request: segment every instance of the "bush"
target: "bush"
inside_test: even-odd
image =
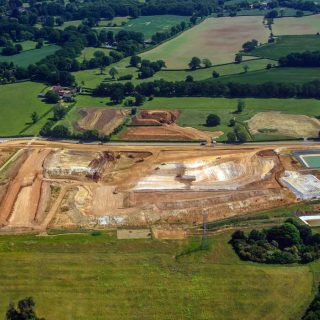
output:
[[[210,127],[216,126],[220,125],[221,121],[220,117],[217,115],[213,114],[209,114],[206,120],[206,125]]]
[[[54,103],[58,103],[58,102],[60,99],[59,95],[55,92],[51,91],[49,91],[45,94],[45,98],[46,102],[54,104]]]

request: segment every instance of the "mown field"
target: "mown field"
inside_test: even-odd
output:
[[[163,79],[169,81],[184,81],[189,74],[197,81],[212,78],[213,71],[218,72],[222,76],[237,74],[240,74],[244,72],[243,68],[245,65],[249,66],[249,71],[264,70],[268,64],[276,64],[276,61],[268,59],[254,59],[243,62],[239,64],[231,63],[222,65],[218,65],[207,68],[198,69],[194,71],[186,70],[168,70],[164,69],[153,76],[153,77],[145,79],[138,79],[139,72],[137,68],[129,67],[129,59],[125,59],[109,67],[108,66],[102,75],[99,69],[85,70],[73,73],[78,83],[85,82],[85,87],[94,88],[102,82],[114,82],[109,74],[110,67],[115,67],[118,72],[118,77],[130,74],[133,75],[132,83],[137,84],[141,82],[148,82]],[[127,82],[126,80],[121,82]]]
[[[208,18],[203,22],[173,39],[151,50],[141,54],[141,57],[151,60],[156,60],[161,59],[166,61],[168,68],[175,69],[185,69],[193,56],[197,56],[202,59],[207,58],[211,59],[214,64],[219,64],[233,62],[235,54],[242,48],[242,44],[248,40],[255,39],[263,43],[267,42],[269,31],[262,23],[262,17],[238,17]]]
[[[320,36],[316,35],[301,35],[299,36],[281,36],[276,38],[276,42],[271,44],[267,44],[259,47],[251,51],[250,55],[256,56],[269,59],[278,59],[287,55],[294,52],[315,51],[320,51]]]
[[[116,28],[110,27],[106,28],[106,30],[110,30],[116,33],[121,30],[140,32],[144,34],[146,40],[150,39],[152,35],[153,35],[157,32],[161,32],[170,31],[171,27],[181,23],[182,21],[189,22],[190,17],[185,16],[167,15],[158,15],[160,16],[154,15],[156,16],[141,16],[135,19],[131,19],[127,21],[125,25]]]
[[[309,15],[311,16],[306,16],[299,18],[292,17],[275,19],[272,28],[273,32],[275,36],[280,35],[298,35],[311,34],[315,34],[320,31],[320,15]]]
[[[268,82],[290,83],[301,84],[312,81],[320,79],[320,68],[282,68],[273,68],[269,70],[264,69],[236,75],[231,75],[219,78],[220,79],[212,81],[219,81],[224,83],[231,82],[243,83],[258,84]]]
[[[4,315],[8,303],[27,296],[33,296],[37,304],[37,314],[48,319],[120,319],[146,319],[150,320],[181,319],[275,319],[280,320],[299,319],[313,297],[316,274],[319,264],[284,266],[259,264],[242,262],[227,243],[230,238],[229,234],[221,234],[209,239],[210,249],[176,257],[182,253],[199,246],[200,241],[195,239],[186,241],[130,240],[116,240],[113,232],[106,232],[95,237],[89,234],[49,236],[43,237],[29,235],[0,237],[1,280],[0,303],[0,314]]]
[[[111,50],[106,48],[104,48],[98,47],[100,48],[92,47],[85,47],[82,51],[79,57],[77,57],[77,59],[80,63],[81,62],[84,60],[89,60],[94,57],[94,53],[97,51],[101,51],[104,52],[105,55],[107,55],[109,54]]]
[[[47,114],[53,106],[44,103],[36,96],[46,87],[42,84],[31,82],[21,82],[21,83],[2,85],[0,89],[0,136],[21,135],[36,135],[45,122],[47,118],[52,115]],[[38,112],[39,117],[43,117],[35,125],[31,125],[31,112]]]
[[[15,65],[23,67],[27,67],[31,64],[34,64],[47,56],[52,54],[57,51],[60,47],[55,45],[46,45],[39,49],[35,49],[30,47],[30,43],[29,41],[27,47],[24,47],[24,51],[18,54],[11,56],[4,56],[0,55],[0,62],[13,62]],[[28,47],[29,45],[29,49],[27,49]],[[23,42],[22,45],[24,45]]]

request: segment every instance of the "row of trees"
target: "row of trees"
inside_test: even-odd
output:
[[[234,249],[241,259],[264,263],[274,263],[285,264],[298,262],[301,263],[308,263],[320,257],[320,234],[313,234],[311,228],[306,225],[300,225],[295,219],[288,219],[283,225],[262,230],[253,230],[247,235],[243,232],[239,230],[234,233],[230,242]]]
[[[315,52],[305,51],[307,52],[299,53],[291,53],[285,57],[280,58],[279,61],[279,65],[282,67],[320,67],[320,51],[313,51]]]
[[[320,285],[319,285],[317,294],[308,308],[305,314],[302,318],[302,320],[316,320],[320,319]]]

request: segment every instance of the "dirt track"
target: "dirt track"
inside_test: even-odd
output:
[[[278,183],[278,179],[284,170],[291,169],[293,165],[288,156],[289,145],[255,145],[206,147],[196,146],[111,146],[66,144],[58,142],[36,141],[13,141],[0,145],[0,150],[25,148],[28,155],[18,171],[11,178],[0,206],[0,224],[4,227],[3,231],[27,228],[34,230],[43,230],[48,227],[53,228],[101,228],[119,226],[144,226],[181,223],[188,225],[201,222],[203,213],[207,213],[209,222],[215,220],[235,215],[276,207],[295,202],[295,197]],[[283,149],[283,155],[279,156],[272,151]],[[302,148],[312,148],[311,144]]]

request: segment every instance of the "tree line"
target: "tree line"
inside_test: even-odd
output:
[[[163,80],[158,80],[151,82],[147,82],[141,83],[135,86],[130,82],[125,84],[119,83],[102,83],[93,90],[93,95],[98,96],[116,98],[115,94],[123,97],[132,95],[134,93],[138,93],[144,96],[151,97],[151,96],[166,97],[218,97],[241,98],[245,97],[264,98],[320,98],[320,81],[317,80],[302,84],[280,83],[270,82],[259,84],[221,83],[211,79],[203,81],[185,81],[171,82]]]

